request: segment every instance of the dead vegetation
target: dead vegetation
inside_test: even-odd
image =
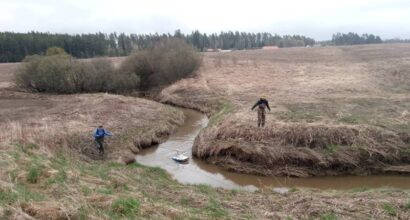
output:
[[[185,81],[179,82],[164,90],[167,102],[198,109],[213,116],[217,122],[202,132],[196,141],[193,154],[231,170],[266,175],[285,175],[298,176],[350,174],[366,174],[383,172],[384,168],[391,166],[400,166],[408,164],[410,156],[408,136],[410,132],[410,120],[408,112],[410,101],[407,72],[410,58],[410,46],[405,44],[315,48],[294,48],[269,51],[265,50],[237,51],[229,53],[213,53],[205,54],[204,61],[196,79],[192,79],[189,84]],[[256,113],[248,111],[261,94],[266,94],[273,110],[267,115],[268,126],[263,129],[256,129]],[[221,117],[223,103],[234,105]],[[212,91],[211,98],[197,94],[210,94],[206,91]],[[215,105],[213,100],[225,100]],[[211,106],[211,110],[202,106]]]
[[[184,117],[181,112],[171,107],[162,105],[152,101],[118,95],[103,94],[59,95],[29,93],[17,91],[12,82],[14,73],[21,64],[0,64],[0,84],[5,86],[0,88],[0,100],[1,110],[0,127],[2,131],[0,135],[0,144],[8,144],[17,143],[26,145],[32,143],[39,145],[48,151],[58,149],[74,150],[94,159],[111,159],[129,161],[128,156],[139,151],[139,149],[163,142],[174,129],[183,123]],[[98,155],[92,136],[92,132],[99,124],[102,124],[116,135],[108,139],[108,158],[103,158]],[[118,65],[120,58],[113,60],[114,65]]]
[[[183,107],[197,110],[207,114],[209,116],[215,114],[219,106],[223,103],[222,100],[219,100],[219,95],[208,86],[206,80],[201,77],[195,77],[197,78],[184,79],[179,81],[178,84],[172,85],[162,90],[158,96],[159,102],[166,103]]]
[[[218,164],[232,170],[239,170],[246,173],[275,176],[296,176],[300,177],[345,174],[365,174],[381,172],[387,166],[410,163],[410,157],[407,146],[396,133],[378,128],[364,125],[334,125],[318,123],[293,123],[275,122],[262,129],[256,129],[251,125],[243,125],[237,115],[221,122],[218,126],[212,127],[201,133],[197,139],[193,151],[194,155]]]
[[[129,97],[104,94],[87,94],[81,95],[41,96],[41,99],[53,104],[51,108],[44,109],[39,113],[36,105],[25,107],[31,109],[32,113],[31,118],[26,115],[22,115],[20,119],[5,122],[0,124],[1,131],[0,138],[0,143],[4,144],[19,143],[24,144],[35,143],[47,149],[58,149],[59,147],[69,149],[73,149],[92,158],[100,158],[96,150],[96,146],[92,138],[92,132],[98,124],[102,124],[109,130],[115,134],[108,142],[107,149],[108,157],[112,159],[138,151],[139,148],[146,147],[159,143],[165,140],[170,133],[179,125],[184,121],[183,114],[175,109],[151,101]],[[30,94],[20,93],[14,93],[14,97],[19,96],[30,100]],[[31,96],[33,103],[37,98]],[[9,116],[4,115],[3,120]]]

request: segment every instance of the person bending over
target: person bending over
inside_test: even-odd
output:
[[[103,147],[104,141],[104,137],[107,136],[112,136],[112,133],[108,131],[105,130],[101,124],[96,130],[95,130],[93,135],[98,146],[99,152],[100,154],[104,154],[104,145]]]
[[[270,107],[265,95],[262,95],[260,98],[252,108],[251,110],[252,110],[257,107],[258,107],[257,113],[258,119],[258,127],[264,127],[266,119],[266,108],[270,111],[271,111]]]

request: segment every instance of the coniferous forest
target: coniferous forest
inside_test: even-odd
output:
[[[40,54],[44,54],[47,49],[51,47],[61,47],[68,53],[77,58],[87,58],[103,56],[125,56],[136,50],[148,48],[160,40],[166,38],[180,38],[193,45],[200,51],[204,51],[210,49],[229,49],[236,50],[260,48],[265,46],[290,47],[297,47],[312,46],[316,43],[314,39],[309,37],[298,35],[286,35],[282,36],[265,32],[259,33],[255,33],[232,31],[209,34],[194,31],[189,34],[184,34],[180,30],[176,30],[173,34],[139,34],[111,33],[107,34],[103,33],[83,34],[61,34],[34,32],[23,33],[5,32],[0,32],[0,62],[21,62],[27,55]],[[357,44],[378,43],[382,42],[379,36],[365,34],[361,36],[355,33],[339,34],[334,35],[330,43],[334,45],[344,45]]]
[[[288,47],[312,45],[315,44],[315,40],[304,36],[294,35],[280,36],[275,34],[265,33],[256,33],[234,32],[230,31],[217,34],[207,34],[195,31],[190,34],[184,34],[178,30],[171,34],[136,34],[112,33],[108,34],[102,33],[69,35],[71,34],[58,34],[35,32],[24,33],[4,32],[0,32],[0,62],[20,62],[25,56],[35,54],[44,54],[48,47],[62,47],[66,52],[75,57],[80,58],[87,58],[101,56],[121,56],[128,55],[133,51],[150,47],[156,42],[165,38],[181,38],[192,44],[201,51],[208,49],[246,49],[259,48],[265,46],[271,46]]]

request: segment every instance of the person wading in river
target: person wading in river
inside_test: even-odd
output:
[[[95,142],[97,143],[99,151],[100,154],[104,154],[104,146],[103,148],[104,138],[106,136],[112,136],[112,133],[108,131],[105,130],[101,124],[95,131],[93,134],[94,138],[95,138]]]
[[[261,97],[252,108],[251,110],[252,110],[256,107],[258,107],[257,113],[258,117],[258,127],[264,127],[266,118],[266,110],[265,110],[267,107],[270,112],[271,110],[269,106],[267,99],[266,101],[266,96],[262,95]]]

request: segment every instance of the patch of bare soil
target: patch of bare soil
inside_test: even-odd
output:
[[[0,63],[0,89],[6,88],[11,86],[13,84],[11,83],[14,75],[14,73],[17,69],[19,67],[20,63]]]
[[[241,172],[271,175],[310,176],[312,175],[363,174],[382,172],[388,166],[398,166],[410,163],[410,146],[407,137],[410,132],[410,98],[408,66],[410,65],[410,44],[393,44],[340,47],[308,48],[295,48],[272,50],[237,51],[229,53],[205,53],[203,65],[196,78],[174,84],[162,92],[165,101],[179,105],[195,108],[214,116],[216,122],[203,131],[198,138],[194,147],[194,155],[233,170]],[[249,110],[261,95],[265,93],[273,110],[267,114],[267,126],[261,130],[256,127],[256,113]],[[217,99],[219,106],[214,104]],[[228,110],[225,106],[231,106]]]

